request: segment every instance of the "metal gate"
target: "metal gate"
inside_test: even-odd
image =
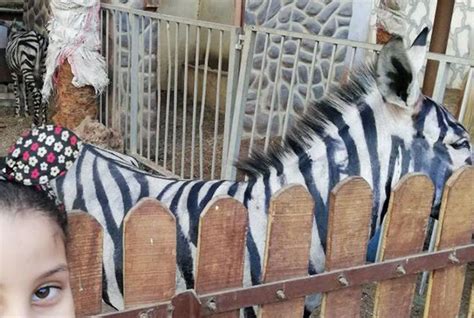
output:
[[[239,40],[240,28],[232,26],[206,22],[102,4],[101,19],[103,30],[102,52],[106,59],[112,84],[101,100],[101,122],[120,131],[124,137],[126,151],[144,163],[167,175],[185,178],[214,178],[223,177],[224,158],[228,158],[227,153],[231,119],[239,57],[240,44]]]

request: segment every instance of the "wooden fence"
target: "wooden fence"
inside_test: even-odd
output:
[[[365,258],[369,235],[372,195],[369,185],[361,177],[351,177],[337,185],[330,193],[327,248],[326,273],[308,276],[307,271],[313,216],[313,200],[301,185],[291,185],[275,194],[270,203],[262,285],[242,289],[245,240],[247,229],[247,211],[240,202],[228,197],[218,198],[209,203],[200,218],[196,265],[195,290],[175,295],[176,263],[176,233],[175,218],[165,206],[152,198],[142,199],[124,219],[124,289],[125,311],[100,315],[119,317],[194,317],[213,315],[220,317],[238,317],[240,307],[259,305],[259,317],[302,317],[305,295],[322,291],[321,317],[359,317],[362,300],[362,285],[377,281],[373,315],[379,317],[409,317],[418,273],[431,270],[424,310],[424,317],[455,317],[460,309],[467,262],[474,262],[474,245],[472,241],[474,230],[474,167],[464,167],[453,174],[446,184],[442,200],[435,253],[421,253],[426,235],[434,188],[428,177],[420,174],[405,175],[392,192],[385,223],[380,254],[382,262],[365,265]],[[85,212],[72,212],[70,216],[69,262],[77,316],[101,314],[102,264],[102,246],[103,236],[101,226]],[[470,316],[474,309],[474,290],[470,296]]]

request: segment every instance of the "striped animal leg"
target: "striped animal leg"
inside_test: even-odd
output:
[[[34,76],[31,72],[27,71],[28,72],[24,72],[24,79],[27,90],[32,96],[33,100],[33,125],[37,127],[40,123],[40,113],[41,99],[41,95],[39,89],[37,88]]]
[[[14,82],[14,86],[15,104],[15,115],[18,117],[20,114],[20,105],[21,101],[20,92],[21,89],[19,79],[16,73],[12,72],[14,73],[11,73],[11,76]]]
[[[20,84],[19,88],[20,88],[23,99],[23,104],[22,102],[23,108],[23,116],[25,116],[25,117],[30,115],[30,108],[29,106],[30,100],[27,88],[24,80],[20,82]]]
[[[48,107],[47,103],[41,101],[40,108],[41,106],[41,114],[42,124],[46,124],[47,122],[47,113]]]

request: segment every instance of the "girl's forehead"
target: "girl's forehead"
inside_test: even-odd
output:
[[[56,249],[60,252],[64,252],[64,239],[60,227],[49,217],[42,212],[38,211],[23,211],[15,213],[5,213],[0,207],[0,234],[3,238],[0,247],[2,249],[10,247],[16,248],[20,245],[31,246],[32,249],[31,254],[40,254],[36,252],[43,249]],[[22,251],[18,251],[18,255],[20,255]]]

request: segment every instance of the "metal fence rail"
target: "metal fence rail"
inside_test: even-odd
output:
[[[173,175],[188,178],[214,178],[221,177],[223,158],[227,158],[227,151],[236,79],[239,56],[239,27],[206,22],[102,4],[101,18],[103,29],[102,51],[106,58],[112,83],[107,94],[101,100],[101,119],[106,125],[120,130],[125,139],[126,151],[148,164],[159,166]]]
[[[286,134],[295,116],[305,111],[310,102],[322,98],[332,84],[338,84],[353,67],[370,59],[376,59],[382,45],[340,39],[323,36],[299,33],[254,26],[246,26],[239,81],[237,91],[234,118],[229,144],[229,157],[235,159],[247,156],[257,148],[266,151],[272,142],[280,142]],[[461,58],[428,52],[426,59],[438,61],[439,67],[433,97],[435,101],[443,103],[447,86],[449,65],[454,64],[472,71],[474,67],[474,59]],[[461,122],[466,111],[469,88],[465,90],[457,116]],[[236,171],[230,159],[226,168],[226,177],[234,179]],[[258,56],[258,72],[254,71],[256,56]],[[419,74],[422,85],[423,74]],[[261,55],[261,51],[269,53]]]

